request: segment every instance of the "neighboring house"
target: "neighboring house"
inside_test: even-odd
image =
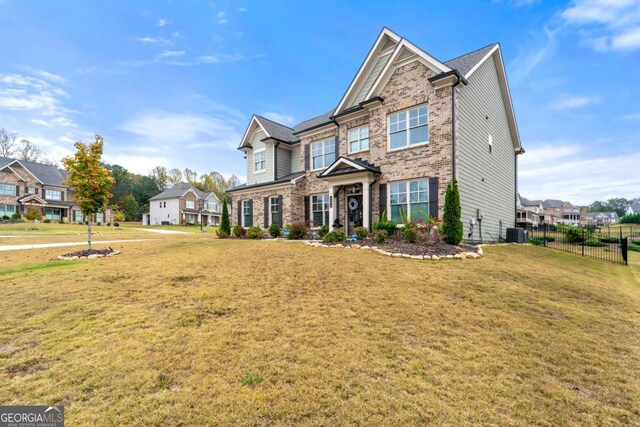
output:
[[[588,226],[593,225],[599,227],[616,224],[619,222],[619,218],[616,212],[589,212],[581,214],[581,226]]]
[[[527,228],[537,228],[544,220],[544,209],[542,200],[529,200],[519,195],[518,196],[517,210],[516,214],[518,227]]]
[[[66,171],[55,166],[10,158],[0,157],[0,218],[4,216],[11,216],[16,213],[23,215],[29,210],[37,210],[42,217],[53,221],[84,222],[86,219],[73,200],[73,190],[63,184],[67,177]],[[97,213],[93,219],[95,223],[106,223],[111,221],[111,212],[107,207],[104,212]]]
[[[430,216],[442,219],[446,189],[455,176],[459,183],[465,238],[472,240],[495,240],[506,237],[506,229],[516,224],[516,187],[517,155],[523,153],[514,114],[500,46],[493,44],[443,63],[393,32],[384,28],[337,106],[321,116],[302,122],[292,128],[257,115],[253,116],[238,147],[247,158],[247,182],[228,191],[233,206],[232,223],[244,226],[256,225],[265,228],[272,223],[278,224],[303,222],[312,227],[339,222],[350,235],[358,225],[370,228],[384,213],[399,224],[404,216],[412,220],[425,220]]]
[[[219,225],[221,217],[221,203],[217,196],[212,192],[204,192],[194,187],[187,183],[178,183],[172,187],[163,191],[149,200],[149,205],[150,211],[146,216],[145,225],[167,225],[171,224],[180,225],[188,224],[193,225],[206,225],[215,226]]]
[[[625,212],[625,213],[629,215],[634,214],[640,214],[640,203],[636,203],[629,205],[629,206]]]
[[[560,200],[548,199],[543,201],[544,213],[544,223],[546,224],[553,225],[561,223],[572,225],[579,226],[581,222],[581,213],[579,208],[573,206],[570,202],[565,202]]]

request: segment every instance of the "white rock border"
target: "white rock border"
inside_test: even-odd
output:
[[[399,253],[394,253],[383,250],[376,246],[372,246],[355,244],[348,246],[339,243],[330,245],[315,241],[305,241],[304,244],[311,247],[330,248],[357,249],[375,252],[382,255],[387,256],[401,258],[405,258],[417,260],[428,260],[432,261],[445,260],[450,260],[477,259],[483,256],[483,252],[482,247],[478,247],[478,252],[462,252],[455,255],[445,255],[441,256],[435,255],[431,256],[427,255],[414,255]]]
[[[72,260],[85,259],[96,259],[106,257],[111,257],[115,255],[122,253],[118,250],[113,250],[113,251],[107,254],[93,254],[86,256],[81,257],[79,256],[67,256],[61,255],[56,258],[59,260],[68,261]]]

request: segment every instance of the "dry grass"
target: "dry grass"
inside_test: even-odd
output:
[[[123,244],[124,254],[113,258],[70,263],[46,262],[61,250],[45,250],[0,254],[0,401],[4,404],[65,404],[69,425],[441,425],[628,425],[640,423],[640,283],[634,276],[640,257],[633,252],[634,269],[597,262],[543,248],[506,246],[486,249],[484,259],[433,263],[385,257],[358,250],[326,250],[290,243],[222,241],[192,235],[158,241]]]

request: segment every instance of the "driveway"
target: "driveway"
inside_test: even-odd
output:
[[[171,230],[153,229],[151,229],[135,228],[135,230],[139,230],[144,231],[161,234],[190,234],[187,232]]]

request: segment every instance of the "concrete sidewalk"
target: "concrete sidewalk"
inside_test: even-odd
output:
[[[87,245],[87,241],[80,242],[65,242],[59,243],[37,244],[6,245],[0,247],[0,251],[24,250],[33,249],[50,248],[63,247],[76,246]],[[133,239],[131,240],[115,240],[93,241],[92,244],[97,245],[117,243],[149,241],[153,239]]]

